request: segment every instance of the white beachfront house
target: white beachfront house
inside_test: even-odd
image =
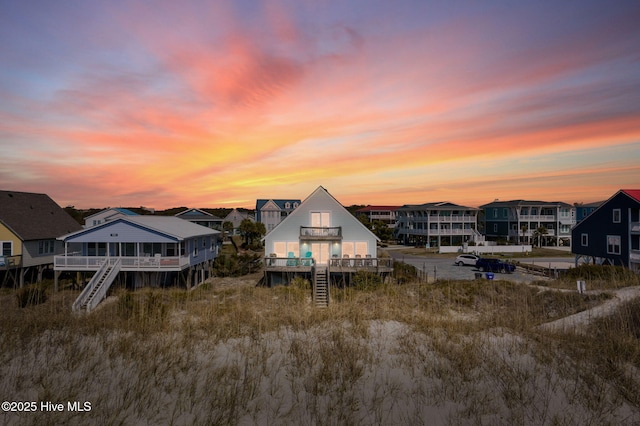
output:
[[[55,256],[54,267],[56,273],[56,283],[60,271],[90,271],[95,273],[74,305],[74,310],[91,310],[105,297],[108,289],[117,277],[135,287],[150,285],[183,284],[188,287],[203,282],[208,276],[219,249],[218,237],[221,232],[176,217],[164,216],[141,215],[123,217],[62,236],[58,239],[64,242],[64,254]]]
[[[265,250],[265,281],[267,285],[285,284],[294,276],[304,276],[310,278],[315,288],[319,282],[348,283],[353,272],[364,269],[384,275],[393,271],[389,258],[379,259],[377,255],[377,243],[379,239],[322,187],[321,185],[264,238]]]

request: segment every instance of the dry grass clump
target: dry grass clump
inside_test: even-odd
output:
[[[586,377],[588,382],[615,387],[618,394],[635,405],[640,407],[640,395],[637,391],[640,387],[640,298],[635,298],[621,305],[607,316],[595,319],[587,328],[587,332],[582,335],[566,334],[558,336],[553,342],[556,346],[555,350],[565,353],[570,360],[570,370]]]
[[[621,266],[601,265],[585,264],[570,269],[563,275],[561,279],[550,282],[554,287],[576,290],[576,280],[582,280],[586,282],[587,290],[605,290],[614,289],[631,286],[640,286],[640,274],[634,272]]]
[[[309,281],[297,280],[291,285],[268,289],[219,277],[194,290],[150,289],[116,292],[91,315],[77,316],[69,311],[77,292],[66,291],[51,295],[45,303],[19,309],[13,294],[0,294],[3,320],[0,324],[0,391],[5,400],[40,401],[91,401],[93,409],[87,413],[0,413],[0,423],[19,424],[268,424],[529,424],[533,425],[630,424],[640,416],[639,375],[640,300],[633,301],[607,317],[593,323],[588,334],[542,332],[537,325],[589,308],[603,301],[599,297],[536,288],[502,281],[440,281],[432,284],[412,283],[401,285],[368,281],[358,287],[332,288],[332,302],[326,310],[313,307]]]

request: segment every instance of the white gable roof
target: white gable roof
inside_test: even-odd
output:
[[[188,216],[192,215],[197,217],[198,216],[206,216],[214,218],[214,215],[200,209],[194,208],[189,208],[174,215],[178,217],[183,216]]]
[[[344,228],[358,228],[364,232],[369,234],[377,241],[381,240],[354,216],[323,187],[319,186],[316,190],[309,195],[302,203],[278,224],[267,236],[272,236],[277,234],[277,230],[282,227],[286,227],[288,222],[300,222],[309,225],[307,218],[312,205],[318,205],[342,212],[340,216],[344,222],[340,225]],[[303,216],[305,216],[303,220],[299,220]],[[265,241],[266,235],[263,239]]]

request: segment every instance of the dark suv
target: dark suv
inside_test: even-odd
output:
[[[476,261],[476,266],[480,272],[488,271],[489,272],[511,273],[515,271],[515,267],[512,263],[505,262],[499,259],[487,258],[481,258]]]

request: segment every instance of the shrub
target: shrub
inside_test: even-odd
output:
[[[261,257],[259,254],[247,252],[239,255],[234,254],[226,255],[221,255],[216,258],[214,262],[213,269],[215,275],[221,277],[227,277],[231,276],[235,277],[256,272],[261,268]]]
[[[18,300],[18,306],[22,308],[43,303],[47,300],[45,289],[41,285],[32,285],[21,288],[16,292],[17,302]]]
[[[569,269],[566,273],[565,276],[570,279],[598,279],[602,280],[606,279],[619,280],[638,280],[638,275],[628,269],[621,266],[584,264],[577,267]]]
[[[239,275],[250,274],[259,271],[262,265],[261,260],[261,254],[247,252],[238,256]]]
[[[292,287],[304,290],[307,290],[311,288],[310,281],[302,277],[297,276],[292,279],[290,284],[291,286]]]
[[[239,268],[238,269],[237,255],[233,254],[234,255],[219,255],[215,260],[213,266],[213,271],[216,276],[222,277],[235,276]]]
[[[401,262],[394,261],[393,266],[393,276],[398,284],[401,284],[415,281],[418,275],[416,267],[405,263]]]
[[[356,272],[353,276],[352,283],[355,288],[359,290],[367,290],[374,289],[378,287],[382,284],[382,278],[377,274],[373,272],[365,271],[360,270]]]

